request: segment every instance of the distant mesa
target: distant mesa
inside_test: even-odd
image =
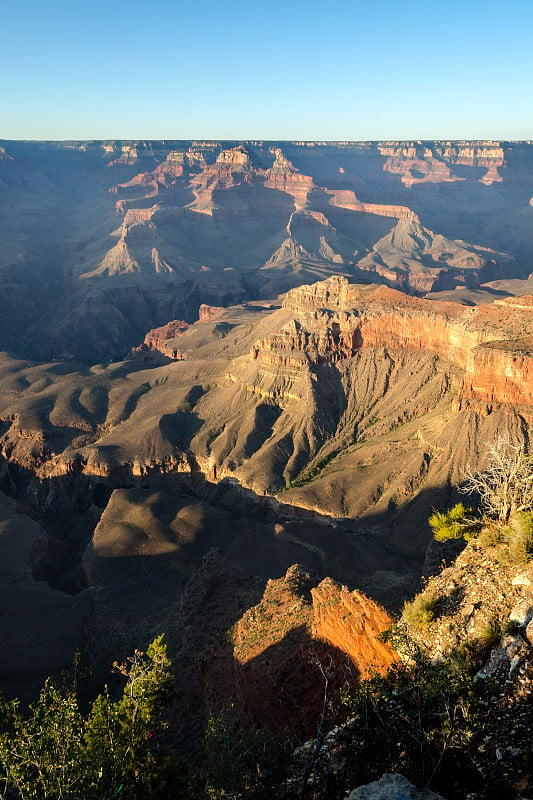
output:
[[[270,169],[266,171],[266,177],[265,186],[274,189],[288,193],[294,198],[296,210],[300,210],[306,206],[309,194],[313,190],[314,186],[313,179],[309,176],[300,174],[279,148],[274,148],[275,159],[274,164]]]
[[[250,166],[250,156],[245,146],[243,145],[238,145],[238,146],[228,150],[224,150],[217,155],[216,163],[221,164],[228,164],[240,166]]]
[[[459,181],[466,179],[452,171],[455,166],[482,167],[487,169],[478,180],[487,185],[503,180],[497,169],[504,165],[504,152],[499,142],[455,143],[449,142],[427,143],[413,142],[408,144],[382,143],[378,145],[379,152],[386,160],[383,170],[400,176],[403,184],[408,188],[420,183],[435,183]]]

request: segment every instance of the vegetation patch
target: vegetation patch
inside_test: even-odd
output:
[[[429,626],[434,619],[434,611],[436,603],[436,598],[424,593],[418,595],[411,601],[405,603],[402,611],[402,615],[405,621],[416,629],[423,631],[427,630]]]
[[[105,800],[114,797],[144,800],[175,797],[170,791],[184,784],[186,771],[180,762],[165,755],[160,748],[160,738],[164,728],[163,711],[172,683],[170,665],[161,635],[143,652],[138,650],[122,664],[115,663],[115,672],[123,678],[122,696],[113,701],[107,687],[95,700],[85,715],[80,708],[75,679],[70,686],[56,684],[47,679],[37,701],[24,712],[17,701],[0,700],[0,795],[11,800],[74,800],[78,798]]]
[[[447,512],[442,512],[434,511],[429,519],[429,523],[436,541],[442,542],[452,539],[459,539],[464,538],[468,541],[472,538],[474,531],[478,530],[480,526],[480,521],[470,516],[473,509],[465,507],[463,503],[459,502],[451,509]]]
[[[510,521],[509,525],[505,529],[503,535],[503,543],[499,550],[498,555],[500,562],[503,566],[517,566],[526,563],[533,555],[533,511],[523,511],[515,514]]]

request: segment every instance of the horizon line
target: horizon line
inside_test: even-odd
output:
[[[533,144],[533,139],[515,139],[480,137],[449,137],[417,138],[413,137],[403,138],[354,139],[340,138],[335,139],[321,138],[263,138],[257,137],[243,138],[221,137],[217,138],[197,137],[176,138],[172,137],[144,137],[126,138],[122,137],[86,138],[8,138],[0,137],[0,142],[23,143],[44,143],[59,144],[82,143],[107,143],[120,142],[131,143],[154,142],[186,142],[206,144],[232,143],[245,144],[265,144],[276,143],[325,145],[344,144],[373,144],[388,143],[423,144],[427,142],[450,143]]]

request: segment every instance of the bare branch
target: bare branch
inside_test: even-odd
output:
[[[464,493],[478,495],[483,509],[487,515],[505,523],[516,513],[533,509],[533,460],[523,445],[512,443],[508,436],[501,436],[489,447],[490,465],[483,471],[474,472],[467,467],[465,475],[466,480],[459,490]]]

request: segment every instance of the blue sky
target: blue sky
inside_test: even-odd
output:
[[[288,139],[533,138],[533,3],[529,0],[431,3],[412,0],[371,2],[279,0],[263,4],[234,0],[181,3],[167,0],[75,3],[62,0],[0,0],[0,138],[48,139],[167,138]]]

